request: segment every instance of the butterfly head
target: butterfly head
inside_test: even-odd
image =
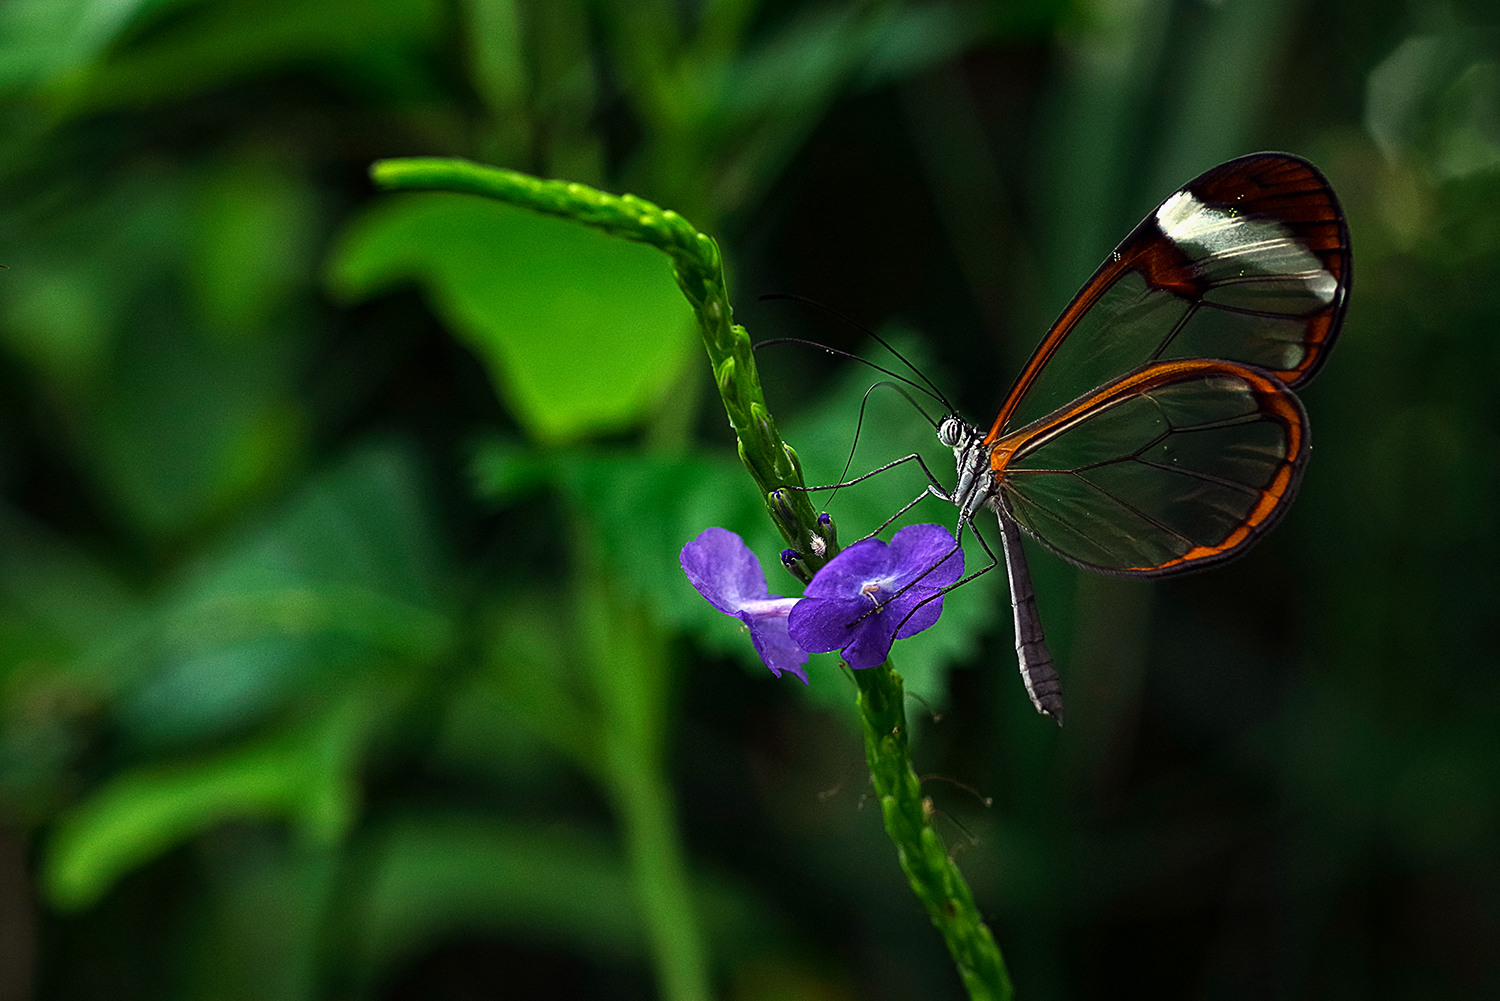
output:
[[[943,419],[938,428],[937,434],[942,446],[958,449],[962,446],[968,436],[968,429],[963,421],[955,415],[949,415]]]
[[[948,415],[938,426],[938,437],[941,444],[953,449],[958,477],[954,490],[944,498],[959,506],[961,522],[970,519],[979,508],[991,503],[994,496],[994,477],[988,458],[988,452],[982,444],[983,433],[955,415]]]

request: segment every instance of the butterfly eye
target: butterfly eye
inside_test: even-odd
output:
[[[946,447],[956,447],[962,438],[962,423],[957,417],[949,416],[942,421],[937,432],[940,443]]]

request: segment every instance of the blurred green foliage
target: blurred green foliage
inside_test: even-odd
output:
[[[1031,562],[1070,698],[1066,732],[1033,715],[1015,676],[1001,582],[988,578],[953,597],[939,627],[897,647],[898,664],[929,707],[915,742],[935,810],[1008,959],[1021,997],[1500,997],[1500,676],[1497,672],[1500,292],[1500,21],[1481,2],[974,2],[670,0],[9,0],[0,12],[0,527],[0,998],[562,997],[937,998],[962,992],[868,808],[849,679],[815,658],[810,687],[768,677],[734,622],[704,604],[679,575],[678,548],[709,524],[740,531],[771,569],[772,591],[796,593],[754,487],[737,462],[682,300],[656,252],[463,197],[374,195],[364,172],[387,155],[458,155],[632,193],[679,211],[723,243],[740,318],[757,337],[806,335],[880,360],[859,332],[755,295],[800,291],[883,329],[980,423],[1049,320],[1134,220],[1195,172],[1254,148],[1286,148],[1317,161],[1345,200],[1356,250],[1353,308],[1332,362],[1306,394],[1318,450],[1293,514],[1253,555],[1208,575],[1147,585],[1080,575],[1039,552]],[[793,347],[761,351],[767,397],[813,482],[839,478],[873,373]],[[926,422],[879,389],[864,414],[855,471],[917,449],[947,469]],[[898,472],[826,500],[847,539],[876,524],[922,486]]]
[[[405,280],[420,280],[446,324],[479,354],[514,417],[530,437],[546,443],[631,426],[659,405],[697,345],[690,308],[672,283],[664,280],[664,261],[654,250],[504,205],[478,203],[471,197],[432,194],[390,201],[357,223],[336,255],[332,285],[348,298],[365,298]]]

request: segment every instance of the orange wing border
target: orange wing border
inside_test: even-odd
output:
[[[1151,567],[1107,567],[1077,559],[1028,529],[1029,534],[1066,561],[1092,571],[1115,576],[1138,577],[1164,576],[1204,569],[1236,557],[1280,520],[1296,495],[1311,450],[1307,416],[1301,404],[1276,373],[1231,362],[1208,359],[1185,359],[1149,364],[1000,440],[991,449],[991,465],[1008,518],[1016,519],[1004,497],[1006,477],[1011,460],[1042,439],[1053,437],[1125,397],[1138,395],[1172,383],[1217,374],[1242,381],[1256,400],[1259,413],[1280,424],[1285,429],[1287,448],[1265,487],[1244,486],[1260,494],[1248,516],[1217,546],[1197,546],[1180,557]],[[1051,475],[1032,471],[1018,472],[1009,475]]]

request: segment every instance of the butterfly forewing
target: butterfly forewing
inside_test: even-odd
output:
[[[1347,230],[1336,199],[1323,176],[1307,162],[1283,154],[1259,154],[1230,161],[1204,174],[1168,198],[1127,237],[1071,303],[1028,362],[985,440],[990,442],[1055,412],[1091,389],[1149,363],[1172,359],[1209,358],[1233,361],[1263,369],[1287,386],[1297,386],[1313,374],[1331,345],[1346,304],[1350,270]]]
[[[1298,401],[1274,374],[1227,362],[1200,359],[1151,363],[998,443],[991,456],[1009,514],[1064,558],[1100,571],[1133,574],[1168,573],[1225,559],[1271,526],[1292,498],[1307,455],[1306,419]]]

